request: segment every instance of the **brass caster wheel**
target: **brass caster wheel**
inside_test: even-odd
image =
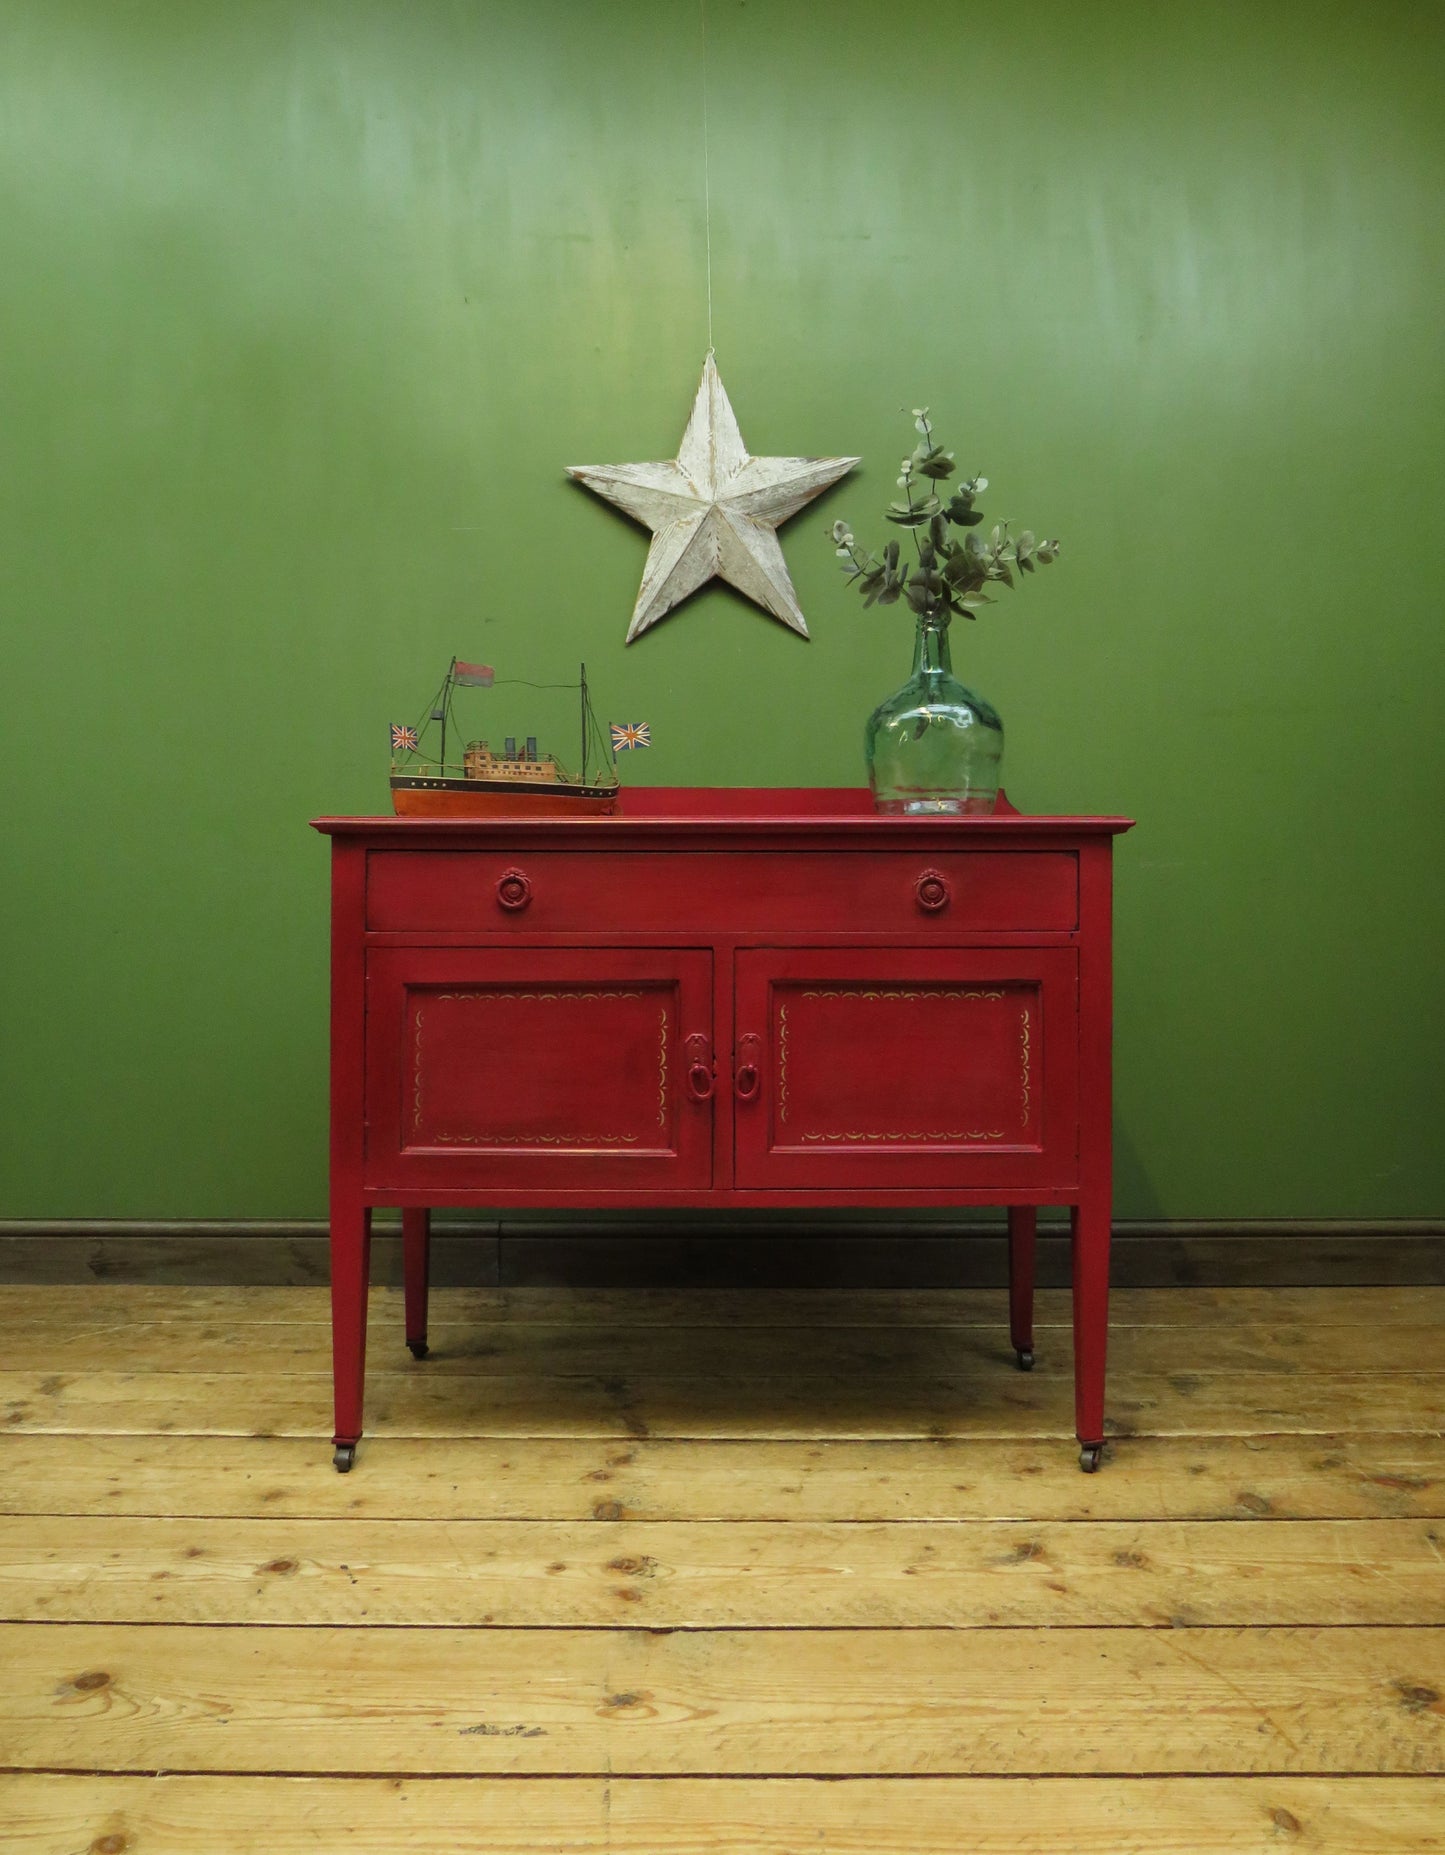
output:
[[[1032,1349],[1016,1349],[1017,1364],[1020,1371],[1029,1372],[1034,1368],[1035,1357]]]
[[[1079,1465],[1082,1471],[1086,1473],[1095,1473],[1099,1469],[1103,1444],[1085,1444],[1080,1448]]]
[[[357,1445],[353,1443],[335,1445],[334,1449],[333,1462],[336,1471],[340,1473],[348,1473],[354,1465]]]
[[[407,1340],[407,1346],[415,1360],[423,1360],[428,1356],[429,1348],[426,1340]]]

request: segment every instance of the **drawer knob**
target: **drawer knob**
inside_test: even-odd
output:
[[[919,908],[929,912],[937,912],[947,908],[951,898],[951,886],[943,874],[936,869],[927,869],[918,876],[915,886],[915,894]]]
[[[524,910],[532,899],[532,886],[530,880],[521,870],[513,868],[506,871],[498,880],[496,887],[498,903],[504,909],[514,912]]]

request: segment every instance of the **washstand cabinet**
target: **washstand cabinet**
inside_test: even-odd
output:
[[[1111,1198],[1111,852],[1125,818],[1021,816],[1006,804],[989,817],[880,817],[865,790],[656,788],[624,792],[611,816],[467,821],[356,817],[313,821],[332,840],[331,1221],[336,1467],[350,1469],[362,1429],[371,1212],[376,1205],[402,1208],[407,1345],[425,1357],[431,1207],[591,1209],[1008,1207],[1011,1342],[1023,1370],[1031,1366],[1036,1208],[1071,1210],[1076,1423],[1082,1467],[1097,1468],[1103,1441]]]

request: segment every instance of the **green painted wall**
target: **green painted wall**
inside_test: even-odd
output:
[[[325,852],[308,815],[384,808],[385,724],[415,714],[453,651],[544,681],[587,659],[604,717],[651,720],[658,745],[632,774],[663,783],[855,783],[863,715],[907,670],[906,622],[846,596],[821,530],[840,513],[871,538],[909,432],[898,410],[925,401],[1002,513],[1064,536],[1062,562],[957,640],[956,663],[1006,717],[1008,786],[1026,810],[1128,810],[1142,822],[1120,850],[1118,1036],[1121,1215],[1415,1217],[1445,1210],[1439,1138],[1442,476],[1442,15],[1438,4],[1224,1],[1192,8],[1045,0],[905,9],[876,0],[708,0],[715,346],[754,452],[862,452],[864,469],[783,533],[813,644],[715,589],[624,652],[643,534],[563,480],[563,465],[672,455],[706,348],[698,7],[680,0],[5,0],[0,9],[0,667],[8,776],[0,812],[1,1216],[304,1215],[324,1208]]]

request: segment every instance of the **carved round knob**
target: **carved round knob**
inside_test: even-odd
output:
[[[503,908],[514,912],[526,909],[532,897],[532,886],[530,880],[520,869],[509,869],[499,879],[496,886],[498,903]]]
[[[915,886],[915,893],[918,906],[925,911],[938,912],[948,907],[951,897],[951,887],[941,872],[929,868],[918,877]]]

